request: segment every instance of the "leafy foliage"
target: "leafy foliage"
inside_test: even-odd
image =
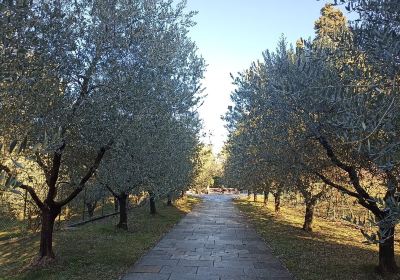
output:
[[[198,143],[200,124],[196,110],[201,99],[201,81],[205,67],[204,61],[197,53],[196,45],[188,36],[188,31],[193,25],[193,12],[185,13],[185,1],[176,3],[171,0],[143,1],[55,1],[38,0],[34,1],[0,1],[0,28],[2,32],[0,39],[0,111],[0,141],[3,145],[0,161],[4,184],[7,189],[26,189],[41,211],[43,240],[41,242],[40,257],[54,257],[51,247],[51,238],[54,220],[64,206],[74,200],[87,184],[105,189],[106,188],[127,194],[146,190],[160,196],[187,188],[191,181]]]
[[[398,46],[391,40],[398,35],[399,25],[395,18],[388,16],[386,8],[393,7],[395,15],[400,8],[391,1],[348,1],[351,7],[359,13],[362,22],[352,24],[349,28],[342,13],[331,5],[326,5],[322,10],[320,19],[315,22],[316,38],[312,41],[299,40],[295,49],[288,47],[285,38],[281,38],[274,53],[265,50],[263,61],[253,63],[250,68],[233,79],[237,89],[231,94],[234,105],[226,115],[230,135],[227,145],[228,157],[225,175],[229,180],[251,188],[266,185],[285,186],[286,190],[295,189],[303,194],[309,214],[311,201],[324,197],[324,189],[328,186],[354,198],[361,205],[373,213],[376,218],[377,234],[364,234],[371,242],[380,243],[380,268],[383,272],[396,270],[393,253],[394,226],[400,222],[399,168],[400,140],[399,127],[400,103],[398,99],[399,89],[399,71],[397,59],[382,53],[396,53]],[[364,176],[379,182],[371,189],[363,180]],[[374,197],[384,187],[384,195],[378,199]],[[384,34],[385,39],[379,35]]]

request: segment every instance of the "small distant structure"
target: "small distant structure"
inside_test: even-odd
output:
[[[231,188],[219,187],[217,188],[208,188],[208,193],[211,194],[239,194],[239,193],[238,189],[234,188]]]
[[[213,179],[213,184],[207,187],[207,193],[210,194],[239,194],[239,190],[235,188],[228,188],[223,185],[223,179],[219,176],[214,176]]]

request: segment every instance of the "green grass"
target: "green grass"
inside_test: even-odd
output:
[[[261,203],[255,203],[244,200],[237,200],[236,204],[254,226],[259,233],[272,248],[274,252],[283,262],[290,271],[299,279],[307,280],[334,279],[340,280],[349,279],[353,280],[362,279],[383,279],[375,273],[375,268],[378,262],[377,246],[363,244],[364,239],[359,231],[351,225],[339,222],[333,222],[317,218],[314,224],[314,232],[310,233],[305,232],[301,229],[304,217],[303,212],[293,208],[283,207],[280,214],[275,214],[271,205],[265,208]],[[396,245],[397,262],[400,266],[400,246],[398,241]],[[385,279],[400,279],[400,275],[386,277]]]
[[[78,207],[75,206],[74,208],[70,208],[70,216],[68,217],[65,216],[66,210],[62,211],[60,221],[61,219],[61,225],[64,226],[84,221],[81,219],[83,218],[82,213],[82,206],[78,206]],[[115,208],[114,203],[112,199],[108,198],[105,202],[103,208],[100,201],[97,205],[97,206],[94,211],[92,219],[93,218],[98,217],[105,215],[114,213],[115,212]],[[85,217],[84,215],[85,220],[89,220],[90,218],[86,207],[85,209]],[[57,220],[57,226],[58,224],[58,220]]]
[[[27,226],[26,222],[16,219],[18,218],[4,217],[0,217],[0,241],[5,240],[12,238],[19,237],[25,234],[24,228],[25,230]]]
[[[23,220],[15,216],[1,216],[0,212],[0,242],[13,238],[26,237],[33,234],[37,233],[39,222],[37,218],[33,218],[32,222],[34,223],[33,228],[35,229],[29,229],[27,220]],[[69,210],[71,214],[67,219],[65,215],[66,209],[64,208],[61,214],[61,217],[56,219],[55,228],[63,227],[68,225],[82,221],[82,206],[80,207],[71,207]],[[110,214],[115,212],[114,207],[114,202],[110,199],[107,199],[103,208],[100,201],[94,212],[94,217],[98,217],[104,215]],[[87,210],[85,207],[85,220],[89,220],[90,218],[87,212]]]
[[[36,255],[40,241],[37,236],[32,238],[11,243],[0,244],[0,280],[32,280],[36,279],[45,280],[58,279],[56,280],[91,279],[117,279],[145,252],[150,248],[198,202],[199,198],[187,197],[176,202],[173,207],[169,207],[162,203],[158,204],[158,214],[151,216],[147,207],[134,209],[129,212],[128,232],[115,228],[118,217],[109,218],[73,229],[65,230],[56,232],[54,238],[54,249],[57,256],[57,262],[49,268],[35,270],[29,269],[29,263]]]

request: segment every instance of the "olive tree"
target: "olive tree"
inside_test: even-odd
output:
[[[399,119],[398,85],[397,58],[390,55],[396,53],[397,44],[391,50],[391,40],[397,36],[398,27],[396,19],[386,13],[388,3],[380,2],[376,5],[370,1],[347,1],[351,3],[357,3],[362,22],[355,26],[354,37],[345,26],[331,32],[324,32],[313,42],[301,42],[296,51],[287,47],[283,40],[279,44],[276,53],[265,52],[264,61],[260,66],[264,71],[252,71],[258,74],[247,80],[243,91],[247,97],[243,98],[233,97],[237,108],[230,114],[237,119],[230,123],[237,129],[236,133],[240,133],[242,129],[238,124],[255,112],[260,111],[259,117],[249,118],[258,124],[253,132],[261,134],[264,127],[268,141],[276,140],[267,150],[271,159],[275,154],[282,158],[278,163],[293,163],[292,169],[297,172],[290,172],[294,179],[298,178],[298,186],[305,182],[322,183],[356,199],[359,204],[370,211],[375,217],[378,234],[364,233],[370,242],[379,243],[379,267],[382,272],[391,272],[397,269],[394,257],[394,229],[399,220],[398,171],[399,138],[398,131]],[[366,172],[378,182],[371,190],[361,178]],[[383,197],[375,197],[379,190],[385,190]],[[277,164],[279,173],[285,165]],[[328,5],[329,13],[336,13]],[[376,49],[382,49],[383,53],[376,53]],[[256,142],[256,146],[263,146]]]
[[[204,67],[202,60],[195,54],[195,45],[187,38],[187,29],[193,25],[191,18],[193,13],[185,14],[183,2],[175,5],[170,1],[53,1],[38,0],[34,1],[1,1],[0,6],[1,51],[0,96],[0,136],[3,144],[8,144],[9,153],[2,153],[1,172],[6,174],[5,185],[17,187],[27,190],[41,211],[42,219],[41,239],[38,263],[54,258],[52,239],[54,221],[61,209],[78,195],[98,168],[105,154],[117,142],[119,134],[128,129],[133,111],[140,107],[142,114],[148,108],[161,114],[173,106],[176,114],[187,111],[197,103],[198,84]],[[14,160],[17,142],[22,161],[29,161],[29,176],[25,176],[27,169],[21,168],[22,163]],[[61,182],[70,193],[59,202],[56,198]],[[33,176],[43,178],[45,186],[31,184]]]

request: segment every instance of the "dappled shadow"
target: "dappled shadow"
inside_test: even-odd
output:
[[[15,241],[7,242],[0,244],[0,275],[10,275],[17,274],[26,269],[28,265],[31,261],[36,255],[36,250],[38,250],[39,244],[39,237],[36,235],[27,238],[23,238]]]
[[[158,214],[150,215],[148,207],[135,208],[130,210],[128,214],[128,223],[129,231],[121,230],[115,227],[118,217],[111,217],[78,227],[73,229],[57,231],[54,235],[54,248],[58,261],[51,267],[46,269],[25,271],[21,268],[27,267],[38,251],[39,245],[39,235],[29,239],[23,239],[10,243],[0,244],[0,279],[27,279],[31,280],[35,279],[46,280],[54,279],[54,274],[60,279],[116,279],[126,271],[140,256],[157,242],[163,234],[167,232],[198,202],[194,199],[170,206],[163,202],[157,204]]]
[[[244,212],[254,225],[259,233],[273,249],[276,255],[280,257],[287,266],[290,271],[300,279],[379,279],[379,276],[374,272],[378,261],[378,255],[376,246],[370,247],[362,244],[362,238],[360,233],[354,229],[346,228],[338,223],[321,222],[316,224],[314,232],[310,233],[306,232],[301,229],[302,219],[301,213],[298,220],[292,220],[285,218],[285,211],[278,216],[264,207],[247,202],[241,201],[237,203],[241,211]],[[400,279],[400,275],[388,277],[385,279]],[[397,260],[400,264],[400,255],[398,250]],[[347,231],[349,235],[345,234]]]

